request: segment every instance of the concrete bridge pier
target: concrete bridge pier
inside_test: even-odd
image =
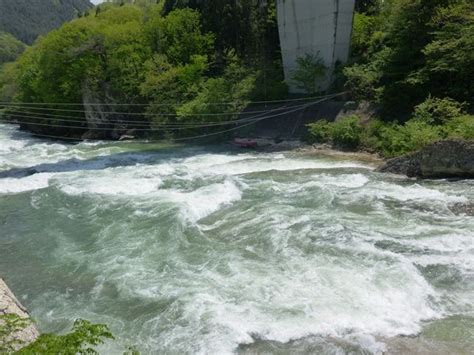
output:
[[[349,56],[355,0],[277,0],[278,22],[284,69],[286,81],[290,89],[290,93],[298,94],[305,92],[296,86],[292,79],[293,73],[297,66],[297,58],[310,54],[321,57],[328,69],[327,77],[317,84],[320,91],[327,89],[331,83],[335,65],[338,61],[342,63],[347,62]]]

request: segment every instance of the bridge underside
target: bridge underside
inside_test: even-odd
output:
[[[308,54],[321,57],[328,69],[327,77],[318,81],[317,86],[319,90],[326,90],[331,83],[333,71],[337,62],[345,63],[349,56],[355,0],[277,0],[278,20],[280,38],[285,75],[285,79],[292,93],[305,93],[302,89],[297,86],[292,79],[293,73],[297,67],[297,59]]]

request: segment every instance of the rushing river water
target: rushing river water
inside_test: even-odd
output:
[[[457,207],[474,202],[474,182],[418,181],[376,173],[370,164],[303,153],[259,153],[199,147],[174,148],[138,143],[95,143],[65,144],[33,138],[11,126],[0,125],[0,273],[33,315],[42,331],[62,331],[70,328],[72,319],[81,318],[108,324],[118,340],[99,349],[105,354],[117,354],[124,346],[135,345],[144,353],[323,353],[471,353],[474,349],[474,218]]]

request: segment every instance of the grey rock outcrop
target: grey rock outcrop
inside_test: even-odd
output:
[[[15,314],[22,318],[29,318],[29,315],[27,311],[16,298],[12,292],[8,287],[4,281],[0,277],[0,316],[3,316],[7,314]],[[27,327],[8,336],[8,340],[19,340],[15,345],[16,350],[34,341],[39,335],[39,333],[35,326],[31,322]],[[0,322],[2,322],[1,318]]]
[[[409,177],[430,178],[474,178],[474,141],[456,140],[444,140],[429,145],[417,152],[389,160],[378,170],[382,172],[408,175]]]

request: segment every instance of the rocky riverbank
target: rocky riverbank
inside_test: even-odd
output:
[[[474,178],[474,141],[462,140],[446,140],[435,142],[416,152],[388,160],[384,160],[379,154],[362,151],[358,151],[354,152],[342,151],[330,145],[326,144],[308,145],[298,140],[277,142],[269,140],[262,140],[258,142],[258,147],[265,151],[273,151],[296,150],[335,157],[353,158],[359,160],[364,161],[378,167],[379,172],[404,175],[411,177],[426,179],[441,179],[445,178],[464,179],[470,179]]]
[[[5,315],[12,314],[16,315],[22,319],[28,318],[30,317],[26,309],[17,299],[4,281],[0,277],[0,327],[4,324],[2,319]],[[39,332],[31,322],[28,326],[23,329],[15,331],[4,339],[0,338],[0,342],[4,340],[8,342],[14,342],[12,346],[16,350],[34,341],[39,336]],[[0,343],[0,349],[2,344]]]
[[[378,170],[381,172],[403,174],[410,177],[427,178],[474,178],[474,141],[456,140],[446,140],[433,143],[429,145],[417,152],[389,160]]]

